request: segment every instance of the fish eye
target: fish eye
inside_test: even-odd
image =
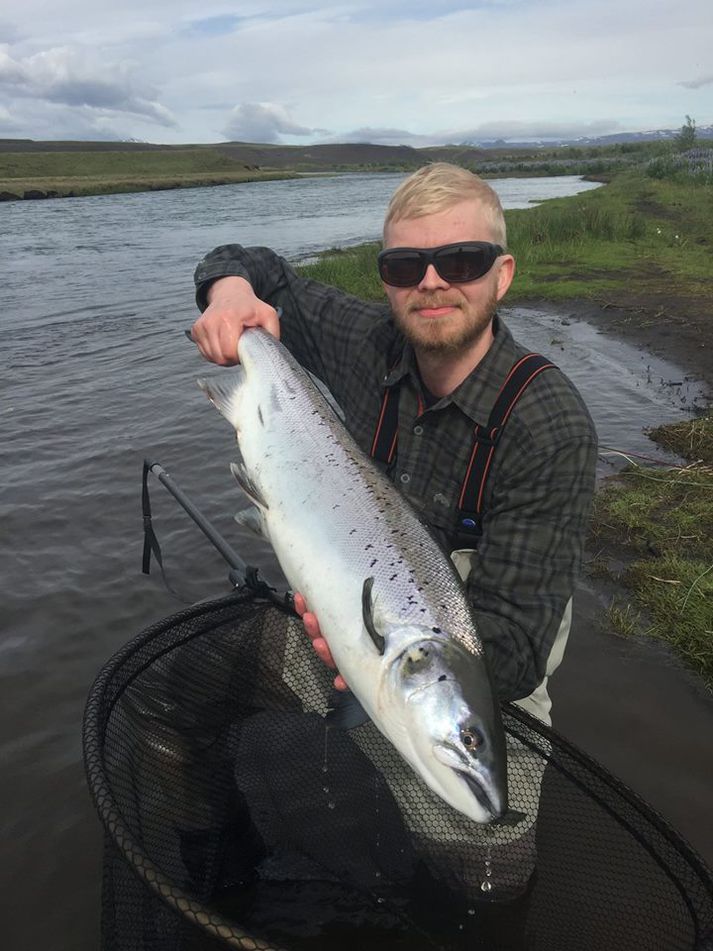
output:
[[[481,737],[474,729],[466,729],[461,731],[461,740],[468,751],[473,752],[481,745]]]

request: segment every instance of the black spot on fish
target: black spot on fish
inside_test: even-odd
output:
[[[441,633],[441,629],[438,627],[433,627],[432,630],[434,633],[439,634]]]
[[[262,411],[260,406],[258,406],[258,410],[257,411],[260,424],[264,427],[264,420]]]
[[[372,560],[370,564],[370,567],[374,567],[377,564],[378,560],[376,558]]]
[[[447,680],[447,675],[443,674],[438,678],[439,682],[442,682]]]
[[[390,577],[390,581],[394,581],[398,576],[397,572]]]

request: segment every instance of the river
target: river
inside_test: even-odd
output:
[[[97,947],[101,835],[87,793],[81,764],[80,723],[87,692],[100,665],[136,632],[180,608],[155,576],[141,575],[140,471],[144,455],[159,460],[237,547],[245,546],[230,516],[237,507],[236,489],[226,468],[233,452],[225,424],[194,385],[205,366],[181,332],[195,319],[191,275],[196,262],[211,247],[232,241],[268,245],[296,260],[323,248],[377,238],[386,202],[401,175],[375,174],[64,200],[8,203],[0,206],[1,314],[3,338],[0,542],[3,596],[0,648],[0,750],[5,780],[0,793],[3,839],[0,887],[8,909],[0,926],[6,951],[35,947],[87,951]],[[510,308],[505,315],[517,337],[551,356],[576,381],[590,407],[604,445],[652,454],[643,427],[686,416],[701,394],[678,369],[596,333],[594,328],[540,308]],[[156,521],[171,578],[188,602],[227,592],[225,566],[163,489],[154,489]],[[533,201],[595,187],[574,177],[494,181],[505,208],[526,207]],[[270,578],[270,553],[260,549],[253,556]]]

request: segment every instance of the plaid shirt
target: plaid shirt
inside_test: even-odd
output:
[[[501,319],[494,319],[495,342],[475,369],[454,391],[418,415],[421,382],[412,349],[395,327],[388,305],[367,302],[296,274],[286,261],[267,248],[226,245],[212,251],[199,264],[195,273],[198,307],[205,310],[209,283],[228,275],[246,277],[260,299],[282,308],[281,339],[303,365],[326,383],[344,412],[346,425],[364,452],[370,452],[385,386],[400,384],[398,454],[388,473],[391,478],[450,552],[459,494],[473,444],[473,424],[485,425],[507,371],[528,350],[516,342]],[[476,550],[470,554],[471,568],[466,585],[500,699],[513,700],[526,697],[543,681],[547,661],[578,574],[593,490],[597,443],[594,425],[575,387],[557,368],[539,374],[517,402],[498,443],[485,489],[483,531]]]

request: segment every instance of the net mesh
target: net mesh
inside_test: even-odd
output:
[[[432,794],[370,723],[348,732],[324,725],[332,676],[316,658],[295,617],[243,590],[219,601],[195,606],[151,627],[127,644],[100,672],[87,702],[84,735],[87,780],[106,833],[103,871],[102,948],[106,951],[205,951],[230,947],[259,951],[340,948],[608,951],[713,949],[713,878],[692,850],[654,812],[589,758],[513,705],[503,709],[509,749],[510,803],[522,815],[515,825],[482,827],[455,813]]]

